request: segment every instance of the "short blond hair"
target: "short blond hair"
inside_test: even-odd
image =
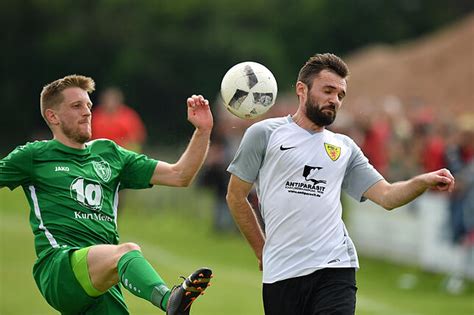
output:
[[[48,123],[45,116],[45,110],[52,108],[57,108],[60,103],[65,99],[62,93],[65,89],[73,87],[77,87],[82,89],[91,94],[95,89],[95,83],[93,79],[82,75],[75,75],[69,75],[62,78],[54,81],[44,86],[41,92],[40,97],[40,106],[41,114],[44,119]]]

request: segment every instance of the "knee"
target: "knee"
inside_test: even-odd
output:
[[[131,251],[135,251],[136,250],[141,251],[141,249],[139,245],[131,242],[127,242],[129,243],[124,243],[119,245],[118,247],[120,255],[121,256]]]

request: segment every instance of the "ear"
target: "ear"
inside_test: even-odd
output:
[[[305,103],[306,101],[308,90],[308,86],[304,83],[301,81],[297,81],[295,89],[299,100],[300,100],[300,103]]]
[[[59,118],[56,112],[52,109],[49,108],[45,110],[45,117],[47,121],[48,121],[50,125],[58,125],[59,123]]]

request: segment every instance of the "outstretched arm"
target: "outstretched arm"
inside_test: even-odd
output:
[[[445,191],[452,192],[456,181],[448,169],[440,169],[440,170],[428,173],[425,173],[412,178],[410,180],[398,182],[391,184],[384,180],[379,181],[367,190],[364,194],[364,196],[388,210],[391,210],[406,204],[421,195],[428,189],[432,189],[440,191]]]
[[[264,235],[253,210],[247,199],[247,197],[253,185],[252,183],[248,183],[242,180],[235,175],[231,175],[228,187],[228,191],[226,197],[228,205],[232,215],[240,230],[247,240],[257,256],[260,270],[262,270],[262,254],[265,241]]]
[[[156,185],[161,185],[183,187],[189,186],[205,160],[209,146],[210,135],[213,125],[213,119],[208,100],[200,95],[194,95],[187,99],[187,111],[188,119],[196,128],[192,137],[186,149],[177,162],[173,164],[170,164],[162,161],[158,162],[152,177],[150,183]]]

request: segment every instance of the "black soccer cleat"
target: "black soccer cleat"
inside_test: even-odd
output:
[[[183,283],[181,285],[173,287],[168,301],[166,313],[168,315],[188,315],[192,304],[198,296],[204,294],[204,290],[210,285],[210,280],[212,277],[212,270],[205,268],[200,268],[184,279]]]

